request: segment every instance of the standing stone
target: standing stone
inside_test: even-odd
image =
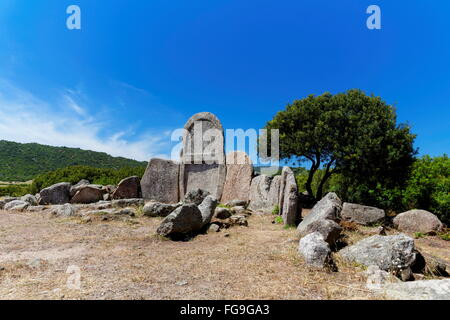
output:
[[[298,208],[298,190],[296,181],[295,176],[292,170],[288,167],[284,167],[282,171],[281,178],[280,192],[279,201],[279,205],[280,213],[283,219],[285,225],[295,225],[297,221],[299,215]]]
[[[215,198],[211,196],[207,196],[203,201],[198,207],[201,213],[202,217],[202,227],[210,223],[214,215],[216,207],[218,203],[218,202]]]
[[[222,204],[236,199],[248,201],[253,172],[253,166],[249,157],[245,152],[235,151],[226,155],[226,164],[227,166],[225,183],[222,196]]]
[[[393,220],[394,225],[398,230],[406,232],[418,232],[427,233],[440,231],[443,229],[443,225],[441,221],[435,215],[430,212],[423,210],[411,210],[400,214],[396,216]]]
[[[202,112],[191,117],[186,124],[183,139],[183,149],[181,154],[180,177],[180,197],[183,197],[188,192],[195,189],[203,189],[209,192],[217,199],[221,199],[226,176],[226,163],[224,153],[224,141],[223,128],[218,118],[211,113],[206,112]]]
[[[279,175],[274,177],[273,178],[270,185],[268,197],[268,201],[274,206],[279,205],[280,199],[280,192],[282,177],[283,176]]]
[[[273,180],[271,177],[264,175],[260,175],[253,178],[250,188],[250,198],[249,209],[256,211],[260,211],[266,213],[271,213],[273,209],[274,205],[269,198],[270,187]]]
[[[117,188],[114,192],[112,198],[115,199],[129,199],[140,198],[141,196],[141,190],[140,181],[139,177],[135,176],[132,176],[121,180]]]
[[[41,199],[39,204],[43,205],[54,204],[64,204],[69,202],[70,198],[70,192],[71,184],[67,182],[62,182],[64,183],[59,183],[51,186],[40,191],[40,195]]]
[[[180,200],[179,193],[179,165],[173,161],[160,159],[151,159],[143,176],[140,183],[142,191],[142,197],[146,200],[151,200],[163,203],[176,203]]]

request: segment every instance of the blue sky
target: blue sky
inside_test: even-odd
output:
[[[142,160],[155,156],[169,156],[174,143],[170,141],[170,133],[183,125],[192,114],[202,111],[211,111],[220,118],[225,128],[259,129],[288,103],[311,94],[335,93],[356,87],[379,96],[397,107],[399,121],[409,123],[418,135],[416,142],[421,154],[439,155],[450,150],[450,4],[448,0],[418,1],[343,0],[223,1],[201,0],[182,1],[174,0],[69,0],[0,0],[0,139],[79,147]],[[82,30],[67,30],[66,25],[66,8],[73,3],[81,7],[82,13]],[[380,5],[382,12],[382,30],[369,30],[366,26],[366,8],[372,4]]]

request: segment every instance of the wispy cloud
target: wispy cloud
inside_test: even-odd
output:
[[[61,95],[62,106],[55,108],[53,104],[44,101],[23,89],[19,88],[4,80],[0,80],[0,139],[26,143],[34,142],[48,145],[74,147],[90,150],[105,152],[114,156],[121,156],[138,160],[147,160],[153,157],[169,157],[170,149],[170,132],[154,132],[150,130],[140,135],[130,135],[126,129],[115,132],[107,136],[103,136],[102,132],[108,124],[104,120],[98,121],[91,115],[87,116],[88,112],[76,99],[73,94],[69,91]]]

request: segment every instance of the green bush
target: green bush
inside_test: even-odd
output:
[[[0,197],[6,196],[19,197],[20,197],[27,194],[31,192],[31,185],[20,184],[18,185],[12,185],[0,186]]]

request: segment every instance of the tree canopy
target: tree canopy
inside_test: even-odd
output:
[[[367,192],[381,182],[385,186],[395,185],[406,181],[412,163],[416,152],[413,146],[415,135],[411,133],[408,124],[397,124],[396,112],[394,107],[387,104],[379,97],[369,96],[360,90],[355,89],[334,95],[327,93],[317,96],[312,95],[287,105],[285,109],[277,113],[273,119],[266,124],[266,129],[279,129],[280,135],[280,158],[292,162],[309,162],[311,166],[305,187],[309,194],[317,199],[321,199],[325,182],[335,173],[340,173],[347,181],[348,189],[357,185],[363,185]],[[324,171],[316,190],[312,191],[312,183],[315,174],[321,167]]]

